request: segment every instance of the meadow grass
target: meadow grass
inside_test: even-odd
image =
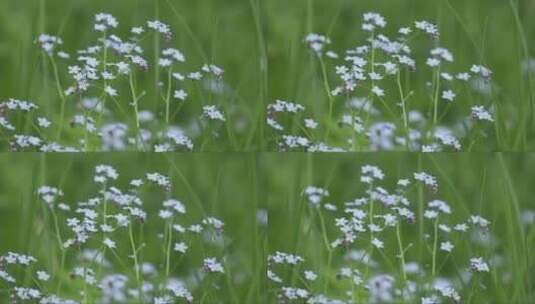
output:
[[[2,114],[16,130],[15,134],[33,134],[51,145],[43,147],[14,145],[13,131],[2,129],[2,150],[57,150],[62,147],[89,151],[110,150],[188,150],[183,146],[169,147],[164,134],[178,127],[192,142],[194,151],[277,151],[286,148],[283,135],[304,137],[310,142],[307,150],[325,150],[329,147],[360,151],[375,150],[373,130],[385,131],[383,123],[393,123],[397,130],[396,141],[408,140],[411,128],[427,140],[412,147],[408,142],[379,149],[410,150],[521,151],[533,149],[535,89],[532,67],[533,47],[530,39],[535,33],[535,26],[529,16],[535,9],[530,1],[501,0],[460,2],[442,0],[431,3],[423,0],[397,1],[301,0],[292,2],[282,1],[233,0],[222,3],[206,0],[192,2],[164,0],[150,1],[64,1],[60,0],[23,2],[8,0],[1,4],[0,68],[4,76],[0,85],[0,100],[16,99],[32,101],[39,106],[37,113]],[[316,56],[308,47],[305,39],[310,32],[325,35],[333,42],[327,47],[343,58],[343,51],[366,43],[368,33],[360,28],[363,14],[374,11],[385,17],[388,27],[376,32],[392,37],[400,27],[408,26],[419,20],[426,20],[436,25],[440,34],[439,39],[411,38],[412,55],[416,60],[418,72],[401,69],[395,79],[381,82],[379,89],[386,91],[384,101],[367,94],[368,83],[359,84],[364,91],[337,97],[331,93],[339,84],[334,68],[343,61]],[[119,22],[119,26],[104,32],[104,38],[115,34],[125,40],[132,27],[157,19],[169,25],[173,35],[172,39],[150,34],[141,40],[150,71],[133,74],[130,80],[96,81],[94,89],[81,95],[67,96],[62,92],[72,85],[72,77],[65,73],[74,60],[53,59],[40,49],[36,40],[42,32],[61,37],[64,43],[57,50],[66,51],[73,56],[75,51],[97,43],[102,34],[93,30],[95,15],[101,12],[111,13]],[[489,83],[475,79],[466,86],[452,86],[456,99],[448,105],[440,98],[441,94],[449,89],[439,77],[424,68],[429,49],[436,46],[446,47],[456,58],[447,68],[453,73],[468,70],[472,64],[487,67],[493,72]],[[174,67],[172,72],[192,73],[204,64],[215,64],[224,70],[224,77],[183,84],[172,79],[171,70],[156,63],[162,58],[162,51],[170,46],[186,54],[186,62]],[[306,113],[280,121],[286,129],[281,133],[265,122],[270,116],[268,106],[280,99],[303,105]],[[86,132],[84,119],[95,119],[95,128],[106,136],[107,132],[124,132],[124,123],[127,129],[123,145],[105,145],[96,131]],[[381,112],[381,117],[372,117],[348,108],[348,101],[354,98],[372,97],[371,105]],[[203,107],[214,104],[226,119],[224,123],[203,121]],[[476,105],[491,113],[492,123],[471,122],[469,118]],[[420,130],[410,124],[408,115],[417,110],[433,123]],[[362,121],[364,131],[352,132],[342,125],[344,113]],[[95,97],[111,114],[103,115],[94,109],[81,106],[82,101]],[[460,145],[434,147],[433,132],[448,140],[455,136]],[[121,58],[106,49],[96,57],[105,63],[117,61]],[[46,117],[53,125],[48,129],[36,125],[36,117]],[[107,96],[105,88],[109,85],[119,96]],[[141,121],[147,112],[152,113],[151,123]],[[439,126],[451,129],[452,134],[446,131],[432,131]],[[372,62],[387,59],[378,52]],[[396,107],[399,98],[404,109]],[[182,92],[188,95],[181,104]],[[82,115],[73,123],[74,115]],[[431,93],[426,82],[431,82]],[[304,118],[311,120],[303,125]]]
[[[76,279],[75,267],[89,267],[95,271],[98,282],[113,273],[124,274],[128,279],[127,287],[136,290],[139,278],[134,266],[150,262],[158,273],[156,277],[145,273],[141,279],[154,284],[154,296],[165,294],[160,285],[173,277],[187,284],[195,303],[258,303],[262,301],[265,280],[264,267],[265,259],[262,248],[266,228],[257,191],[255,158],[243,161],[241,156],[199,155],[185,158],[175,155],[166,155],[162,158],[149,154],[130,154],[99,156],[47,156],[43,154],[32,154],[21,157],[3,154],[0,158],[2,169],[1,183],[1,206],[0,250],[4,256],[8,251],[29,254],[39,259],[31,268],[11,268],[10,273],[17,278],[17,284],[29,286],[36,283],[44,296],[53,294],[82,303],[102,303],[109,301],[95,284],[82,284],[84,280]],[[107,234],[117,245],[113,250],[102,245],[99,233],[92,235],[89,241],[74,246],[62,247],[71,234],[66,224],[67,214],[57,207],[50,209],[39,197],[37,191],[42,184],[63,189],[64,195],[55,204],[63,202],[74,209],[83,206],[83,201],[98,197],[102,184],[92,182],[96,165],[112,164],[119,174],[117,181],[110,179],[107,183],[110,190],[127,188],[130,180],[143,177],[147,172],[159,172],[169,177],[171,185],[168,191],[162,191],[156,187],[147,186],[137,194],[143,201],[142,209],[149,214],[143,224],[132,222],[130,232],[114,228],[115,232]],[[220,219],[225,225],[219,231],[209,232],[209,228],[197,237],[188,238],[176,231],[170,236],[167,226],[173,223],[186,227],[210,216]],[[157,216],[163,201],[170,198],[179,199],[186,208],[187,216],[170,222]],[[79,253],[91,248],[100,251],[111,266],[99,266],[98,259],[91,262],[80,260]],[[202,269],[203,258],[214,256],[224,269],[224,274],[212,273]],[[189,247],[184,255],[174,251],[169,255],[167,246],[183,240]],[[39,281],[32,272],[44,269],[52,278],[48,281]],[[13,290],[2,283],[1,302],[11,297]],[[108,215],[118,213],[117,205],[111,198],[107,205]],[[113,291],[115,301],[120,301],[120,294],[128,290]],[[135,297],[127,296],[129,303],[145,302]],[[102,215],[102,201],[95,210]],[[137,258],[133,260],[132,247],[136,248]],[[113,218],[108,218],[108,225],[115,226]],[[84,289],[87,296],[79,294]]]
[[[533,225],[531,221],[534,206],[528,189],[530,172],[535,164],[532,155],[508,154],[416,155],[398,153],[367,155],[299,155],[285,156],[285,163],[281,162],[283,156],[273,155],[264,163],[265,170],[271,172],[266,183],[267,191],[273,194],[268,198],[269,214],[269,254],[273,256],[277,251],[302,257],[304,261],[292,265],[272,259],[268,266],[278,278],[271,278],[267,291],[272,302],[292,302],[306,297],[310,303],[344,303],[349,302],[408,303],[425,302],[422,297],[432,298],[432,294],[441,294],[432,287],[443,279],[458,291],[461,300],[438,296],[431,303],[465,302],[470,303],[531,303],[534,289],[532,270],[535,264],[529,253],[535,245]],[[415,213],[414,222],[402,220],[397,229],[384,227],[380,216],[374,219],[375,224],[383,227],[384,231],[374,233],[374,237],[384,242],[384,248],[379,249],[369,244],[370,233],[366,229],[355,236],[357,240],[334,247],[335,240],[343,235],[334,224],[350,206],[347,202],[366,195],[367,184],[360,183],[360,168],[365,165],[379,166],[385,174],[384,180],[374,182],[374,187],[382,187],[389,192],[399,178],[410,178],[414,172],[424,171],[436,177],[438,187],[436,192],[423,185],[416,185],[411,181],[411,189],[406,195],[410,202],[409,209]],[[468,216],[478,214],[490,221],[491,225],[479,232],[473,231],[464,236],[452,235],[441,230],[434,232],[433,226],[424,216],[431,200],[444,200],[451,208],[451,214],[442,219],[451,224],[465,222]],[[326,189],[330,193],[319,203],[311,203],[303,192],[309,185]],[[490,264],[490,272],[470,273],[468,259],[479,255]],[[367,201],[362,207],[353,207],[364,211],[367,217],[370,212],[379,215],[390,209],[378,201]],[[357,269],[361,282],[353,284],[340,273],[343,267]],[[454,246],[451,252],[440,251],[441,243],[449,239]],[[399,291],[406,282],[416,283],[412,291],[406,290],[401,295]],[[296,291],[283,288],[302,288],[309,294],[304,297],[296,296]],[[313,271],[318,278],[307,279],[305,270]],[[410,274],[409,265],[418,265],[418,272]],[[328,208],[329,204],[334,205],[338,211]],[[383,276],[392,276],[390,281]]]

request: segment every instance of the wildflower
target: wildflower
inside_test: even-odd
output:
[[[491,122],[495,121],[494,120],[491,114],[482,106],[473,106],[472,109],[472,117],[477,120],[483,121],[485,120]]]
[[[170,199],[163,202],[163,206],[169,208],[173,209],[176,212],[181,214],[185,214],[186,213],[186,209],[184,205],[179,201],[174,199]]]
[[[37,276],[38,280],[43,281],[48,281],[50,279],[50,275],[47,272],[43,271],[37,271]]]
[[[173,213],[171,211],[167,210],[160,210],[159,215],[160,218],[165,219],[171,218],[173,215]]]
[[[106,86],[104,90],[106,94],[112,97],[117,96],[117,90],[116,90],[110,86]]]
[[[51,123],[47,118],[43,117],[39,117],[37,118],[38,126],[44,128],[48,128],[51,124]]]
[[[372,243],[376,248],[380,249],[384,248],[384,243],[380,240],[376,238],[373,238]]]
[[[437,28],[436,25],[430,23],[426,21],[416,21],[415,24],[415,28],[421,30],[430,35],[434,38],[438,37],[439,33]]]
[[[447,252],[451,252],[453,250],[454,246],[451,242],[447,241],[449,242],[442,242],[440,245],[440,250],[446,251]]]
[[[382,97],[386,94],[384,94],[384,90],[376,86],[374,86],[372,87],[372,91],[376,96],[381,97]]]
[[[43,50],[50,56],[52,56],[56,47],[63,44],[63,40],[62,39],[58,37],[45,34],[41,34],[38,38],[38,42]]]
[[[384,18],[380,15],[376,13],[371,12],[363,14],[363,18],[365,23],[362,26],[363,30],[368,31],[374,31],[376,27],[384,28],[386,26],[386,22]]]
[[[134,27],[131,29],[131,33],[135,34],[136,35],[140,35],[146,30],[142,27]]]
[[[116,247],[116,243],[112,240],[108,238],[106,238],[103,242],[105,246],[111,249],[115,249]]]
[[[283,282],[281,278],[275,274],[272,270],[268,269],[267,271],[267,275],[268,279],[269,279],[274,282],[278,283],[282,283]]]
[[[283,296],[289,300],[305,299],[309,297],[309,292],[305,290],[300,288],[284,287],[282,288],[283,292]]]
[[[304,275],[306,280],[311,281],[315,281],[317,278],[317,276],[313,271],[307,270],[305,272],[304,270]]]
[[[484,261],[482,257],[477,257],[479,258],[471,258],[470,261],[470,268],[472,271],[479,272],[489,272],[490,270],[488,264]]]
[[[304,121],[306,129],[307,128],[312,129],[316,129],[318,127],[318,123],[312,119],[305,119]]]
[[[210,106],[203,106],[203,116],[204,116],[209,119],[214,120],[225,121],[225,118],[222,112],[218,110],[216,106],[212,105],[208,105]]]
[[[175,243],[174,246],[174,250],[181,253],[186,253],[186,252],[188,248],[188,246],[183,242],[179,242],[181,243]]]
[[[188,95],[184,90],[178,90],[174,91],[174,98],[179,99],[183,101],[185,101]]]
[[[215,272],[224,273],[224,271],[223,267],[220,263],[219,264],[215,258],[205,258],[203,264],[204,265],[203,268],[205,271],[215,273]]]
[[[325,36],[314,33],[311,33],[306,36],[305,40],[306,42],[309,46],[316,54],[316,55],[321,56],[323,50],[325,46],[331,43],[330,39]]]
[[[157,20],[153,20],[155,21],[148,21],[147,23],[147,27],[156,31],[160,33],[165,35],[166,37],[170,37],[172,33],[171,32],[170,28],[168,25],[161,22]]]
[[[115,28],[119,25],[117,21],[112,15],[104,13],[100,13],[95,16],[96,23],[94,27],[96,31],[102,32],[107,30],[110,28]]]
[[[449,90],[448,90],[442,92],[442,99],[449,101],[453,101],[453,100],[456,96],[456,95],[453,91]]]
[[[306,195],[309,202],[314,205],[318,205],[324,197],[328,197],[329,196],[329,192],[325,189],[317,187],[312,186],[308,186],[303,192],[304,195]]]

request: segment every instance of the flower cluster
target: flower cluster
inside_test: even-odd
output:
[[[15,303],[30,301],[45,304],[104,303],[129,303],[133,302],[156,303],[174,303],[178,301],[193,303],[195,290],[209,287],[201,284],[209,279],[212,284],[222,279],[221,275],[226,273],[225,256],[213,253],[201,258],[189,253],[192,247],[202,246],[206,251],[209,247],[220,248],[219,240],[224,237],[224,222],[212,215],[197,219],[187,211],[187,204],[171,197],[172,183],[170,178],[159,173],[149,173],[143,178],[130,180],[128,189],[122,190],[114,184],[120,179],[117,170],[108,165],[97,165],[93,178],[98,192],[89,198],[72,204],[63,202],[64,194],[61,189],[49,186],[42,186],[37,189],[37,195],[44,205],[46,211],[53,215],[54,223],[50,223],[57,236],[57,246],[65,261],[54,272],[47,272],[41,267],[46,264],[34,256],[11,252],[0,255],[0,292],[7,292]],[[67,274],[84,291],[69,294],[67,299],[55,294],[51,284],[63,284]],[[154,185],[165,190],[163,194],[166,198],[161,204],[157,214],[151,214],[147,205],[153,206],[155,202],[145,203],[151,197],[143,194],[148,191],[153,192]],[[152,238],[163,244],[161,260],[155,257],[143,259],[144,246]],[[143,231],[148,224],[159,227],[159,232],[153,236]]]
[[[212,98],[205,100],[205,89],[212,96],[220,97],[225,92],[221,88],[227,87],[223,80],[224,69],[208,63],[195,68],[186,60],[186,56],[173,45],[171,26],[156,20],[131,28],[127,37],[120,37],[117,33],[120,24],[115,17],[106,13],[98,13],[94,20],[94,29],[98,36],[95,42],[82,49],[70,52],[59,49],[64,46],[61,38],[45,34],[40,35],[36,41],[54,69],[57,92],[56,100],[60,103],[55,113],[49,116],[34,113],[40,110],[36,103],[11,99],[0,103],[0,144],[6,144],[14,151],[68,152],[80,151],[138,150],[163,152],[168,151],[193,150],[197,145],[193,143],[197,140],[205,143],[209,137],[215,141],[219,132],[224,126],[211,121],[226,122],[225,115],[221,109],[221,98]],[[150,49],[153,44],[145,45],[150,35],[158,37],[163,34],[162,49]],[[191,95],[201,99],[199,103],[185,103]],[[155,82],[148,82],[143,80],[153,76]],[[189,119],[184,113],[195,113]],[[208,130],[205,136],[199,130]],[[142,87],[148,83],[155,84],[148,87]],[[149,75],[149,69],[155,72]]]
[[[323,198],[330,197],[328,190],[311,186],[306,188],[303,192],[311,209],[311,218],[301,219],[307,226],[318,227],[318,234],[319,250],[325,253],[308,251],[293,253],[277,251],[267,258],[267,277],[270,283],[269,293],[277,294],[279,303],[343,304],[348,303],[396,303],[401,302],[420,303],[460,303],[472,293],[472,284],[484,285],[489,279],[487,273],[501,264],[492,262],[500,259],[498,254],[491,257],[473,256],[468,258],[454,250],[459,246],[470,248],[467,252],[477,252],[477,244],[473,244],[473,237],[488,239],[490,222],[480,215],[461,216],[446,201],[435,198],[438,190],[438,179],[425,172],[418,172],[396,181],[392,190],[382,185],[387,178],[382,169],[372,165],[364,165],[361,169],[361,182],[365,190],[363,195],[345,203],[327,203]],[[413,237],[401,231],[413,231],[418,225],[424,229],[419,237]],[[450,258],[457,260],[451,267],[457,267],[456,273],[446,270]],[[424,205],[416,204],[412,200],[423,200],[428,194],[431,198]],[[427,194],[417,194],[424,187],[428,188]],[[319,264],[325,265],[315,271]],[[421,255],[417,247],[423,248]],[[310,248],[307,243],[303,248]]]
[[[462,140],[476,140],[486,136],[485,132],[491,130],[489,123],[493,123],[493,106],[485,94],[474,95],[471,91],[479,91],[480,83],[485,83],[486,88],[492,89],[492,71],[483,65],[473,65],[462,69],[456,68],[454,53],[440,45],[438,27],[427,21],[417,21],[410,25],[399,29],[395,37],[390,37],[383,33],[387,23],[384,17],[377,13],[372,12],[363,14],[362,30],[368,35],[365,42],[349,49],[342,56],[333,51],[324,52],[331,41],[328,37],[317,34],[309,34],[305,40],[308,46],[319,60],[322,72],[322,80],[329,111],[321,111],[320,117],[288,120],[285,125],[275,118],[275,112],[287,112],[293,114],[304,111],[304,106],[293,107],[294,111],[285,108],[283,104],[294,105],[290,102],[277,101],[267,108],[267,124],[273,129],[278,148],[282,150],[330,151],[371,150],[405,150],[429,152],[449,150],[458,152],[464,148]],[[328,68],[332,63],[337,80],[331,80]],[[464,113],[460,119],[454,118],[452,112]],[[425,46],[430,38],[434,46],[429,49]],[[426,79],[424,83],[413,83],[416,79]],[[426,57],[418,59],[420,53],[428,53]],[[411,91],[407,86],[410,80]],[[424,39],[417,38],[423,34]],[[334,82],[339,83],[332,88]]]

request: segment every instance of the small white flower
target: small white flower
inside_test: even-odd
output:
[[[183,101],[185,101],[188,96],[188,94],[183,90],[177,90],[175,91],[174,92],[174,98],[179,99]]]
[[[159,215],[159,217],[163,219],[167,219],[173,216],[173,213],[171,211],[167,210],[160,210]]]
[[[456,96],[457,95],[453,92],[454,91],[448,90],[442,92],[442,99],[450,101],[453,101]]]
[[[451,242],[447,241],[448,242],[442,242],[440,246],[440,249],[447,252],[451,252],[453,250],[454,246]]]
[[[318,125],[318,123],[312,119],[305,119],[304,121],[306,129],[307,128],[312,129],[316,129]]]
[[[376,238],[375,237],[372,241],[372,243],[376,248],[380,249],[384,248],[384,243],[380,240]]]
[[[103,242],[105,246],[106,246],[111,249],[117,248],[116,247],[116,243],[112,240],[108,238],[106,238]]]
[[[51,124],[51,123],[47,118],[43,117],[38,117],[37,120],[39,127],[46,128],[48,128]]]
[[[372,91],[376,96],[381,97],[382,97],[386,94],[384,94],[384,90],[376,86],[374,86],[372,87]]]
[[[175,251],[182,253],[186,253],[186,252],[188,248],[188,246],[183,242],[179,242],[181,243],[175,243],[174,248]]]
[[[106,86],[104,90],[107,95],[112,96],[112,97],[117,96],[117,91],[113,88],[110,86]]]
[[[203,263],[204,267],[203,267],[205,271],[215,273],[215,272],[224,273],[224,270],[222,265],[214,258],[205,258]]]
[[[313,271],[307,270],[305,272],[304,270],[304,275],[306,280],[311,281],[315,281],[317,278],[317,276]]]
[[[50,279],[50,275],[47,272],[43,271],[37,271],[37,276],[38,280],[43,281],[48,281]]]
[[[473,271],[480,272],[489,272],[490,270],[488,264],[484,261],[482,257],[478,257],[480,258],[471,258],[470,261],[470,267]]]

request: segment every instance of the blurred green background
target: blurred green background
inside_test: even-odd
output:
[[[93,0],[44,0],[28,1],[4,0],[0,5],[0,100],[10,97],[37,101],[51,117],[57,116],[59,101],[56,96],[50,68],[44,62],[33,40],[42,32],[61,35],[65,42],[65,49],[71,51],[86,46],[97,38],[92,29],[93,16],[99,12],[109,12],[118,18],[121,26],[113,33],[124,34],[132,27],[156,18],[170,24],[175,35],[170,46],[182,49],[188,60],[183,70],[188,71],[196,69],[203,63],[214,63],[225,69],[224,83],[228,90],[223,96],[216,97],[215,103],[220,104],[226,112],[233,113],[233,120],[229,122],[236,131],[236,142],[231,144],[222,140],[204,150],[237,150],[243,151],[275,149],[272,132],[265,129],[264,111],[267,104],[279,98],[302,103],[317,117],[323,117],[328,105],[317,64],[303,42],[306,33],[313,32],[329,35],[333,41],[331,48],[339,53],[362,43],[365,36],[360,28],[362,13],[375,11],[385,16],[388,23],[386,34],[393,34],[400,27],[421,19],[438,23],[441,35],[441,44],[453,51],[456,61],[451,68],[462,71],[472,64],[488,65],[493,71],[493,95],[472,94],[458,99],[445,118],[445,122],[452,123],[467,115],[471,105],[478,104],[496,107],[499,136],[490,127],[489,136],[472,150],[518,151],[535,149],[535,124],[533,106],[535,102],[535,82],[522,69],[522,64],[528,56],[534,56],[535,19],[529,17],[535,14],[535,2],[528,0],[436,0],[294,0],[229,0],[225,1],[207,0]],[[182,122],[199,114],[199,105],[211,98],[192,89],[189,104],[177,121]],[[428,105],[422,85],[427,79],[421,74],[410,81],[416,97],[411,103],[418,109],[425,109]],[[156,109],[156,94],[149,92],[142,102],[142,109]],[[429,49],[430,44],[419,40],[416,46],[420,49]],[[149,87],[154,86],[152,76],[147,76],[143,83]],[[415,53],[421,62],[426,54],[420,50]],[[333,78],[334,62],[329,62],[329,72]],[[74,104],[69,104],[67,113],[74,114]],[[343,108],[339,102],[335,109],[338,113]]]
[[[471,214],[480,214],[492,222],[490,231],[492,246],[475,245],[469,237],[456,244],[455,256],[446,263],[444,274],[449,274],[457,267],[462,268],[469,257],[480,255],[490,259],[494,254],[502,256],[504,264],[485,281],[487,292],[478,294],[476,299],[499,302],[508,298],[518,300],[533,295],[535,263],[532,256],[535,245],[535,226],[524,223],[519,219],[528,211],[535,211],[535,202],[533,196],[533,173],[535,169],[535,154],[508,153],[504,154],[473,153],[451,154],[372,153],[348,154],[261,153],[256,155],[243,153],[217,154],[166,154],[108,153],[83,155],[0,154],[0,253],[10,250],[31,253],[46,261],[58,253],[54,248],[54,235],[43,222],[41,202],[36,199],[36,188],[44,184],[61,187],[65,193],[65,201],[71,203],[87,199],[99,189],[91,180],[96,164],[108,164],[115,167],[121,175],[115,185],[124,186],[132,179],[154,171],[169,175],[173,183],[172,196],[183,201],[189,210],[188,220],[195,221],[204,214],[216,216],[224,221],[228,247],[224,253],[232,264],[232,275],[236,277],[235,292],[244,303],[272,303],[275,295],[265,284],[265,259],[267,254],[278,250],[300,254],[306,257],[308,266],[321,273],[325,271],[325,251],[322,245],[319,224],[310,217],[310,211],[301,194],[306,185],[314,185],[327,188],[332,193],[328,201],[338,204],[362,196],[364,190],[359,181],[360,167],[365,164],[376,165],[383,169],[387,177],[380,185],[390,190],[398,178],[408,178],[415,172],[423,170],[435,176],[440,184],[436,195],[424,189],[422,199],[424,203],[437,198],[448,202],[454,211],[450,217],[452,223],[463,221]],[[143,194],[146,209],[154,216],[161,204],[163,197],[160,191],[149,191]],[[415,243],[415,248],[422,246],[419,224],[403,228],[404,241]],[[155,259],[162,253],[156,239],[147,240],[148,247],[143,254],[147,260]],[[192,247],[190,264],[197,265],[202,257],[209,253]],[[150,220],[146,223],[147,235],[156,235],[161,227]],[[333,240],[337,234],[332,224],[334,218],[327,214],[328,236]],[[219,296],[223,303],[230,298],[229,289],[224,285]],[[412,191],[409,197],[418,218],[418,199]],[[419,260],[418,249],[407,253],[407,261]],[[507,273],[511,275],[509,283],[501,284],[501,276]],[[333,266],[341,262],[341,256],[336,255]],[[185,266],[178,269],[179,276],[189,267]],[[332,289],[329,294],[334,295],[340,290]],[[453,261],[459,262],[458,266],[452,266]],[[390,239],[383,239],[389,245]]]
[[[41,201],[37,199],[36,190],[40,185],[57,186],[65,192],[64,201],[72,206],[77,202],[84,201],[97,195],[100,187],[93,182],[95,165],[109,164],[119,171],[119,179],[113,184],[122,190],[129,189],[128,184],[133,178],[142,178],[147,173],[157,172],[170,176],[173,186],[170,196],[183,202],[188,212],[184,219],[183,226],[199,222],[205,216],[213,216],[223,221],[225,247],[210,246],[202,241],[192,243],[184,259],[172,259],[179,266],[173,274],[180,278],[184,278],[201,265],[203,258],[213,256],[227,261],[226,270],[231,279],[227,284],[224,278],[192,291],[198,301],[201,294],[208,292],[207,303],[224,303],[228,300],[238,298],[241,303],[261,302],[265,273],[263,247],[267,227],[264,210],[260,202],[256,160],[251,155],[229,154],[206,154],[162,155],[126,153],[122,154],[60,155],[30,154],[0,154],[0,256],[9,251],[31,254],[38,258],[40,267],[53,268],[54,262],[60,256],[51,222],[44,222],[45,215]],[[146,247],[142,252],[142,260],[154,263],[161,261],[162,250],[161,241],[156,235],[163,232],[163,224],[157,214],[166,198],[161,190],[154,188],[143,192],[140,196],[144,201],[144,209],[150,215],[144,227]],[[119,254],[128,254],[128,242],[116,236]],[[70,284],[66,290],[75,294],[77,286]],[[68,261],[69,269],[74,266],[74,256],[69,256]],[[210,284],[219,285],[218,290]],[[108,259],[115,261],[111,254]],[[162,271],[161,265],[155,265]]]
[[[306,261],[300,270],[311,269],[319,275],[319,280],[309,283],[316,292],[323,291],[323,279],[329,268],[334,274],[343,264],[348,265],[345,255],[348,251],[341,248],[335,251],[331,269],[327,266],[328,253],[324,245],[320,220],[302,193],[307,186],[325,187],[331,195],[322,202],[335,204],[341,211],[344,203],[365,196],[366,189],[360,181],[360,166],[367,164],[380,167],[386,175],[385,180],[376,183],[392,193],[399,178],[411,178],[414,172],[424,171],[436,177],[439,185],[437,194],[423,188],[421,199],[416,186],[407,196],[416,215],[416,224],[404,224],[402,230],[403,244],[414,244],[406,253],[406,261],[414,261],[427,268],[431,262],[425,246],[425,234],[432,234],[432,228],[427,221],[423,221],[419,206],[435,199],[443,200],[451,206],[453,213],[447,217],[449,223],[465,222],[470,215],[479,214],[492,222],[485,242],[480,242],[474,233],[461,238],[451,235],[452,240],[456,245],[452,255],[441,266],[440,276],[455,277],[466,268],[468,259],[478,255],[490,260],[500,256],[503,262],[500,266],[497,258],[494,270],[476,288],[470,300],[467,293],[462,293],[460,298],[469,303],[529,303],[535,292],[535,261],[532,256],[535,245],[535,226],[533,219],[535,208],[533,189],[535,166],[535,154],[480,154],[476,153],[446,154],[375,153],[371,154],[318,155],[271,155],[263,159],[262,167],[268,198],[269,214],[268,253],[273,254],[277,251],[298,254],[304,257]],[[398,254],[395,233],[384,232],[380,238],[385,244],[384,256],[375,252],[372,258],[382,265],[381,271],[396,273],[396,268],[390,268],[384,257],[394,257]],[[322,209],[329,242],[341,236],[335,224],[335,218],[342,216],[342,211],[332,213]],[[334,275],[326,294],[335,298],[342,299],[349,286],[334,279]],[[288,269],[276,273],[282,277],[286,285],[293,281],[297,287],[301,285],[292,272]],[[270,284],[268,292],[272,300],[276,298],[276,284]],[[350,249],[363,249],[362,242],[358,240]],[[438,263],[443,263],[444,255],[440,255]],[[531,216],[531,224],[524,221]],[[364,272],[359,263],[356,268]]]
[[[475,104],[492,105],[496,108],[501,139],[497,140],[493,131],[472,150],[479,151],[522,151],[535,149],[535,127],[533,118],[535,99],[535,82],[521,68],[527,56],[535,56],[535,21],[532,17],[535,13],[535,2],[530,0],[438,0],[434,1],[422,0],[305,0],[291,1],[275,0],[265,2],[268,29],[269,87],[269,100],[280,99],[293,101],[303,104],[317,117],[324,117],[328,106],[319,64],[303,42],[307,33],[313,32],[329,36],[333,43],[327,47],[342,56],[344,51],[364,44],[368,34],[361,30],[362,15],[367,12],[376,12],[384,16],[388,24],[382,32],[393,38],[400,27],[407,26],[418,20],[425,20],[437,24],[440,32],[440,45],[447,48],[453,53],[455,61],[450,67],[455,71],[467,70],[473,63],[489,66],[493,71],[494,92],[490,97],[475,93],[459,95],[443,121],[451,124],[468,115],[470,107]],[[427,110],[429,103],[424,83],[431,80],[431,75],[421,72],[413,73],[405,87],[415,91],[415,95],[410,101],[411,109]],[[415,41],[412,45],[417,66],[423,67],[432,44],[424,39]],[[325,60],[333,89],[340,82],[334,74],[335,66],[343,61]],[[397,90],[393,81],[382,86],[387,92]],[[342,98],[337,98],[335,112],[344,110]],[[518,22],[514,17],[518,7]]]
[[[124,39],[129,37],[132,26],[145,25],[147,21],[158,19],[170,26],[174,36],[170,42],[161,41],[161,48],[173,47],[183,51],[187,61],[180,65],[180,73],[185,74],[199,70],[203,64],[214,64],[224,69],[223,83],[224,95],[203,93],[195,86],[184,87],[190,96],[180,116],[174,121],[186,127],[189,120],[201,114],[200,106],[207,103],[219,105],[227,114],[228,123],[235,129],[241,150],[252,150],[261,138],[253,137],[262,112],[259,100],[260,66],[257,48],[257,39],[254,12],[259,12],[258,0],[234,0],[224,1],[202,0],[198,1],[180,0],[121,0],[115,1],[55,0],[18,1],[7,0],[0,3],[0,72],[1,76],[0,91],[0,101],[11,97],[36,102],[52,119],[58,115],[60,102],[57,94],[50,61],[43,57],[35,40],[41,32],[60,36],[64,42],[62,49],[73,55],[74,51],[93,45],[100,36],[93,30],[94,16],[101,12],[110,13],[118,19],[119,27],[111,32]],[[140,103],[140,110],[158,110],[159,115],[163,111],[162,102],[154,89],[154,74],[152,69],[139,79],[138,91],[147,90],[147,94]],[[152,37],[142,45],[151,66],[154,59]],[[65,88],[73,81],[66,75],[67,65],[60,60],[59,67],[62,83]],[[119,81],[116,87],[124,96],[120,100],[126,104],[129,91],[127,81]],[[71,98],[67,108],[68,118],[76,112],[75,103]],[[214,145],[206,150],[233,150],[228,146]],[[108,106],[117,111],[112,102]],[[166,80],[162,71],[160,80]]]

